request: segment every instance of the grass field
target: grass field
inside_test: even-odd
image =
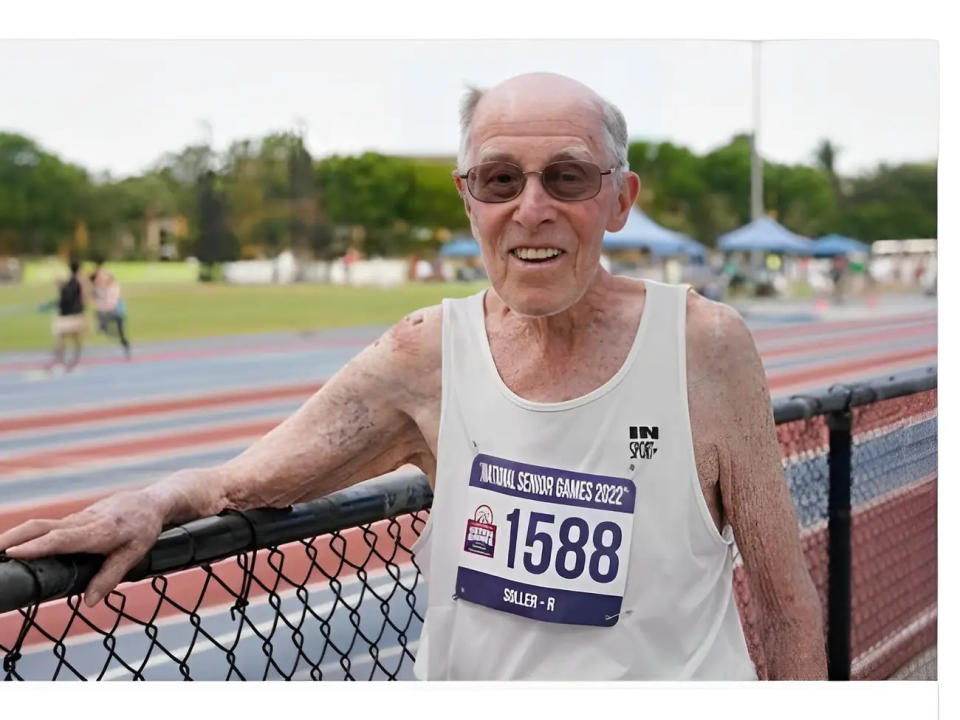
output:
[[[386,324],[393,323],[412,310],[439,302],[444,297],[462,297],[478,291],[486,283],[412,284],[392,289],[360,288],[325,285],[257,286],[163,282],[125,282],[121,279],[128,312],[128,335],[135,346],[138,341],[161,340],[276,331],[304,331],[323,328]],[[0,287],[0,350],[17,350],[47,348],[53,343],[50,328],[51,312],[41,313],[36,307],[56,297],[52,281]],[[91,344],[117,343],[113,339],[91,332],[86,339]]]
[[[197,281],[199,273],[199,265],[195,263],[179,262],[154,262],[148,261],[140,262],[132,261],[130,262],[111,262],[108,267],[121,283],[184,283]],[[67,272],[65,264],[56,257],[25,262],[22,281],[26,284],[41,284],[49,287],[56,279],[64,277]],[[88,273],[94,269],[92,263],[86,262],[85,268]]]

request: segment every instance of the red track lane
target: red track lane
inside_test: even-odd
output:
[[[904,627],[925,609],[937,603],[937,483],[935,478],[882,502],[855,509],[853,513],[851,543],[853,551],[851,600],[853,617],[851,644],[851,657],[857,657],[899,629]],[[908,661],[908,656],[898,663],[894,657],[891,672]]]
[[[801,344],[775,347],[761,350],[761,354],[764,359],[768,359],[781,356],[798,355],[834,348],[847,347],[853,347],[863,344],[877,342],[890,342],[929,334],[931,329],[936,330],[936,323],[891,330],[886,330],[876,333],[856,335],[851,335],[835,338],[818,340],[815,344],[808,341]]]
[[[890,328],[901,325],[937,318],[937,311],[927,311],[922,313],[886,316],[878,319],[846,320],[815,322],[793,325],[753,329],[752,334],[758,342],[764,340],[807,335],[816,335],[840,331],[876,327]]]
[[[908,361],[937,355],[937,345],[927,347],[868,357],[818,366],[804,370],[789,372],[781,372],[768,375],[769,389],[773,391],[822,377],[825,379],[838,374],[857,371],[864,371],[887,364]]]
[[[117,489],[111,489],[67,499],[39,504],[24,504],[13,507],[6,507],[0,506],[0,534],[30,519],[59,519],[83,509],[97,500],[115,493]],[[129,489],[136,486],[128,486],[124,489]]]
[[[50,450],[0,459],[0,484],[4,481],[4,474],[13,474],[44,469],[50,469],[64,466],[79,467],[85,462],[127,457],[173,450],[185,450],[197,446],[257,439],[277,426],[283,419],[271,419],[257,421],[141,438],[124,440],[103,444],[75,446],[60,450]]]
[[[172,351],[140,355],[135,356],[135,362],[175,360],[213,357],[252,356],[250,355],[356,346],[367,346],[374,338],[343,338],[282,343],[266,345],[252,345],[237,347]],[[49,363],[45,361],[16,361],[18,362],[0,363],[0,372],[12,372],[28,370],[45,369]],[[103,357],[82,360],[83,365],[96,365],[129,364],[124,357]]]
[[[164,400],[141,402],[120,405],[98,406],[84,409],[0,418],[0,433],[41,429],[159,414],[234,406],[292,399],[304,399],[324,385],[321,381],[312,383],[300,383],[262,388],[226,391],[204,395],[194,395]]]
[[[329,574],[345,582],[356,573],[348,562],[372,572],[384,567],[384,562],[372,552],[360,527],[355,527],[341,532],[339,541],[329,537],[314,544],[317,554],[315,562]],[[182,612],[169,603],[161,602],[149,579],[122,587],[124,613],[142,622],[178,615]],[[89,632],[93,629],[79,619],[71,620],[73,612],[62,599],[40,605],[36,620],[37,624],[56,637],[69,637]],[[214,572],[234,594],[215,581],[209,583],[202,597],[203,606],[212,606],[232,602],[242,586],[243,572],[234,557],[213,564]],[[185,607],[197,607],[207,574],[199,567],[166,576],[165,595]],[[300,542],[283,546],[282,573],[298,585],[323,581],[323,576],[312,564]],[[278,576],[268,563],[268,551],[260,551],[257,556],[254,573],[263,585],[278,592],[295,587]],[[92,608],[82,605],[82,613],[94,626],[103,630],[112,629],[117,621],[117,614],[102,601]],[[19,612],[0,614],[0,645],[12,647],[24,620]],[[395,540],[389,534],[389,522],[381,521],[370,527],[376,538],[374,545],[388,558],[393,551]],[[400,539],[404,546],[411,547],[417,536],[407,516],[400,518]],[[25,646],[50,643],[39,631],[31,628],[25,639]],[[266,591],[256,582],[251,582],[248,597],[252,600],[266,596]],[[399,550],[393,561],[399,564],[410,561],[410,556]],[[132,621],[123,621],[120,627],[130,625]]]

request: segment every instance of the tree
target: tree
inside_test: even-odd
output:
[[[221,192],[217,187],[217,176],[211,171],[207,171],[198,179],[199,233],[196,244],[196,255],[201,265],[200,280],[209,281],[214,278],[214,267],[221,262],[234,259],[237,255],[234,238],[227,228],[225,213],[226,206]]]
[[[865,241],[893,238],[937,237],[937,167],[935,163],[909,163],[895,166],[882,164],[875,170],[851,181],[851,190],[837,221],[837,231]]]
[[[369,152],[356,156],[333,156],[314,161],[298,132],[277,132],[261,138],[236,141],[220,156],[207,145],[192,145],[162,156],[151,170],[128,178],[91,177],[85,170],[65,162],[22,135],[0,132],[0,253],[48,254],[72,246],[75,227],[90,253],[111,257],[134,256],[141,251],[148,218],[185,215],[191,229],[190,242],[211,276],[214,264],[240,256],[257,257],[287,248],[332,259],[353,245],[373,256],[433,252],[440,230],[466,230],[469,225],[451,177],[453,162],[448,159],[398,157]],[[840,148],[822,139],[812,153],[812,165],[765,163],[764,202],[768,211],[791,230],[810,236],[836,231],[861,239],[936,236],[937,170],[936,163],[883,164],[856,177],[842,177],[835,167]],[[657,222],[711,244],[722,234],[750,220],[750,137],[739,135],[703,155],[671,142],[633,141],[627,150],[630,165],[642,178],[638,205]]]
[[[364,229],[363,250],[367,255],[393,255],[403,251],[409,241],[409,230],[416,180],[412,162],[406,159],[382,155],[377,153],[365,153],[358,157],[330,157],[317,164],[316,176],[324,201],[327,215],[332,224],[344,226],[360,226]]]
[[[57,252],[58,248],[70,245],[74,229],[78,221],[83,220],[83,213],[90,194],[90,179],[83,169],[63,162],[54,155],[45,151],[32,140],[22,135],[0,132],[0,254],[49,254]]]
[[[825,172],[829,180],[834,198],[834,204],[838,209],[844,206],[844,186],[836,169],[836,160],[841,150],[828,139],[821,139],[814,152],[815,166]]]
[[[107,257],[137,256],[142,252],[147,219],[181,214],[186,215],[191,212],[190,203],[186,203],[184,190],[173,178],[170,173],[154,169],[142,175],[116,181],[106,178],[103,182],[91,186],[86,210],[91,232],[91,254]],[[125,247],[122,242],[126,238],[133,238],[134,247]]]
[[[260,140],[245,140],[234,142],[224,155],[222,179],[228,210],[228,222],[247,256],[272,255],[285,248],[292,248],[301,255],[321,246],[328,235],[322,227],[324,220],[319,204],[313,160],[299,135],[287,132],[269,134]]]
[[[466,215],[463,201],[456,189],[452,176],[454,167],[445,163],[416,162],[412,164],[414,180],[409,208],[409,216],[407,220],[413,225],[430,228],[441,228],[451,231],[469,230],[469,221]]]
[[[765,163],[764,196],[766,209],[773,212],[780,223],[797,233],[810,237],[815,237],[828,233],[835,225],[836,206],[834,193],[828,176],[823,170],[800,165],[785,165]]]
[[[704,182],[712,191],[724,195],[737,219],[736,226],[750,221],[751,140],[749,135],[740,134],[736,136],[726,145],[709,152],[703,159],[702,165]],[[722,228],[717,226],[714,230],[717,234],[733,229],[733,227]]]

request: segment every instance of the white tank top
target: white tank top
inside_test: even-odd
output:
[[[623,365],[609,381],[581,398],[555,403],[530,402],[513,393],[498,375],[486,335],[482,292],[467,298],[443,301],[442,397],[435,493],[430,518],[413,551],[428,585],[428,607],[414,671],[418,679],[743,680],[758,677],[749,657],[732,590],[732,534],[729,525],[719,534],[703,497],[696,468],[688,412],[685,361],[686,287],[646,281],[646,302],[635,340]]]

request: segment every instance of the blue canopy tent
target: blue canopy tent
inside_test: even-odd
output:
[[[723,251],[732,252],[736,251],[749,252],[756,251],[810,256],[814,253],[815,242],[788,230],[771,218],[762,217],[728,233],[718,236],[718,248]]]
[[[816,240],[814,244],[814,254],[819,257],[830,257],[855,253],[869,254],[871,247],[867,244],[839,234],[828,234]]]
[[[647,249],[655,256],[683,255],[703,259],[706,247],[683,234],[660,226],[635,206],[631,211],[623,228],[616,232],[606,232],[601,246],[605,251],[628,249]]]
[[[442,257],[455,257],[464,258],[477,257],[481,254],[478,244],[472,237],[465,236],[463,237],[455,238],[441,248],[438,254]]]

